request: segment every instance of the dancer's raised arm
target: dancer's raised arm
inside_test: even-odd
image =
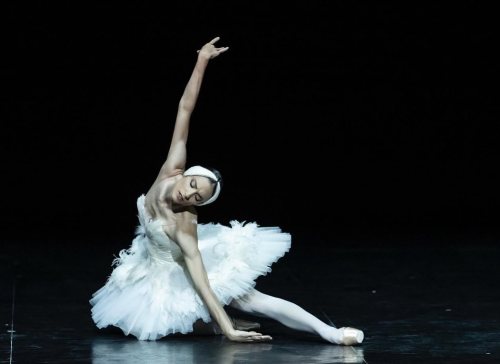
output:
[[[171,142],[167,158],[160,171],[158,179],[164,178],[176,173],[179,170],[184,171],[186,162],[186,149],[191,115],[195,107],[207,65],[209,60],[228,50],[228,47],[216,47],[215,44],[220,38],[216,37],[206,44],[199,50],[196,64],[179,103],[175,125]]]

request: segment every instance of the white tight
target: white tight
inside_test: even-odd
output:
[[[267,317],[278,321],[284,325],[293,329],[304,331],[317,334],[324,339],[333,343],[337,343],[340,339],[341,334],[340,330],[328,325],[294,303],[275,297],[267,295],[254,289],[241,298],[233,300],[230,304],[231,307],[253,315]]]

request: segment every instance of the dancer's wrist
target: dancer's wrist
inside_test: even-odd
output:
[[[237,336],[236,333],[236,329],[235,331],[234,327],[223,332],[224,336],[230,340],[234,341]]]

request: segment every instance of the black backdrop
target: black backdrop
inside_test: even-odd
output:
[[[293,233],[314,233],[325,237],[400,234],[496,234],[498,217],[498,165],[495,151],[498,138],[496,89],[498,66],[494,12],[471,2],[382,2],[332,1],[215,3],[201,2],[102,2],[30,3],[11,5],[4,13],[9,29],[3,34],[2,79],[2,233],[4,239],[73,239],[130,237],[136,224],[136,198],[148,189],[166,156],[179,99],[194,65],[198,47],[216,36],[222,37],[218,44],[231,49],[210,63],[192,121],[187,165],[201,163],[219,168],[226,182],[218,203],[200,209],[200,221],[228,223],[232,219],[255,221],[262,225],[278,225]]]

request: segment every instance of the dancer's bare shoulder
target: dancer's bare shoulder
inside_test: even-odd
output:
[[[150,188],[146,194],[144,203],[145,205],[145,209],[154,220],[161,219],[168,220],[171,214],[173,213],[171,203],[168,198],[169,192],[179,177],[175,176],[171,176],[161,179],[157,179],[155,182]]]
[[[174,207],[169,197],[171,189],[178,179],[183,176],[173,175],[156,181],[145,196],[145,206],[146,210],[153,219],[160,221],[165,233],[171,238],[175,238],[180,232],[185,233],[192,234],[196,233],[197,215],[196,209],[192,206]]]

